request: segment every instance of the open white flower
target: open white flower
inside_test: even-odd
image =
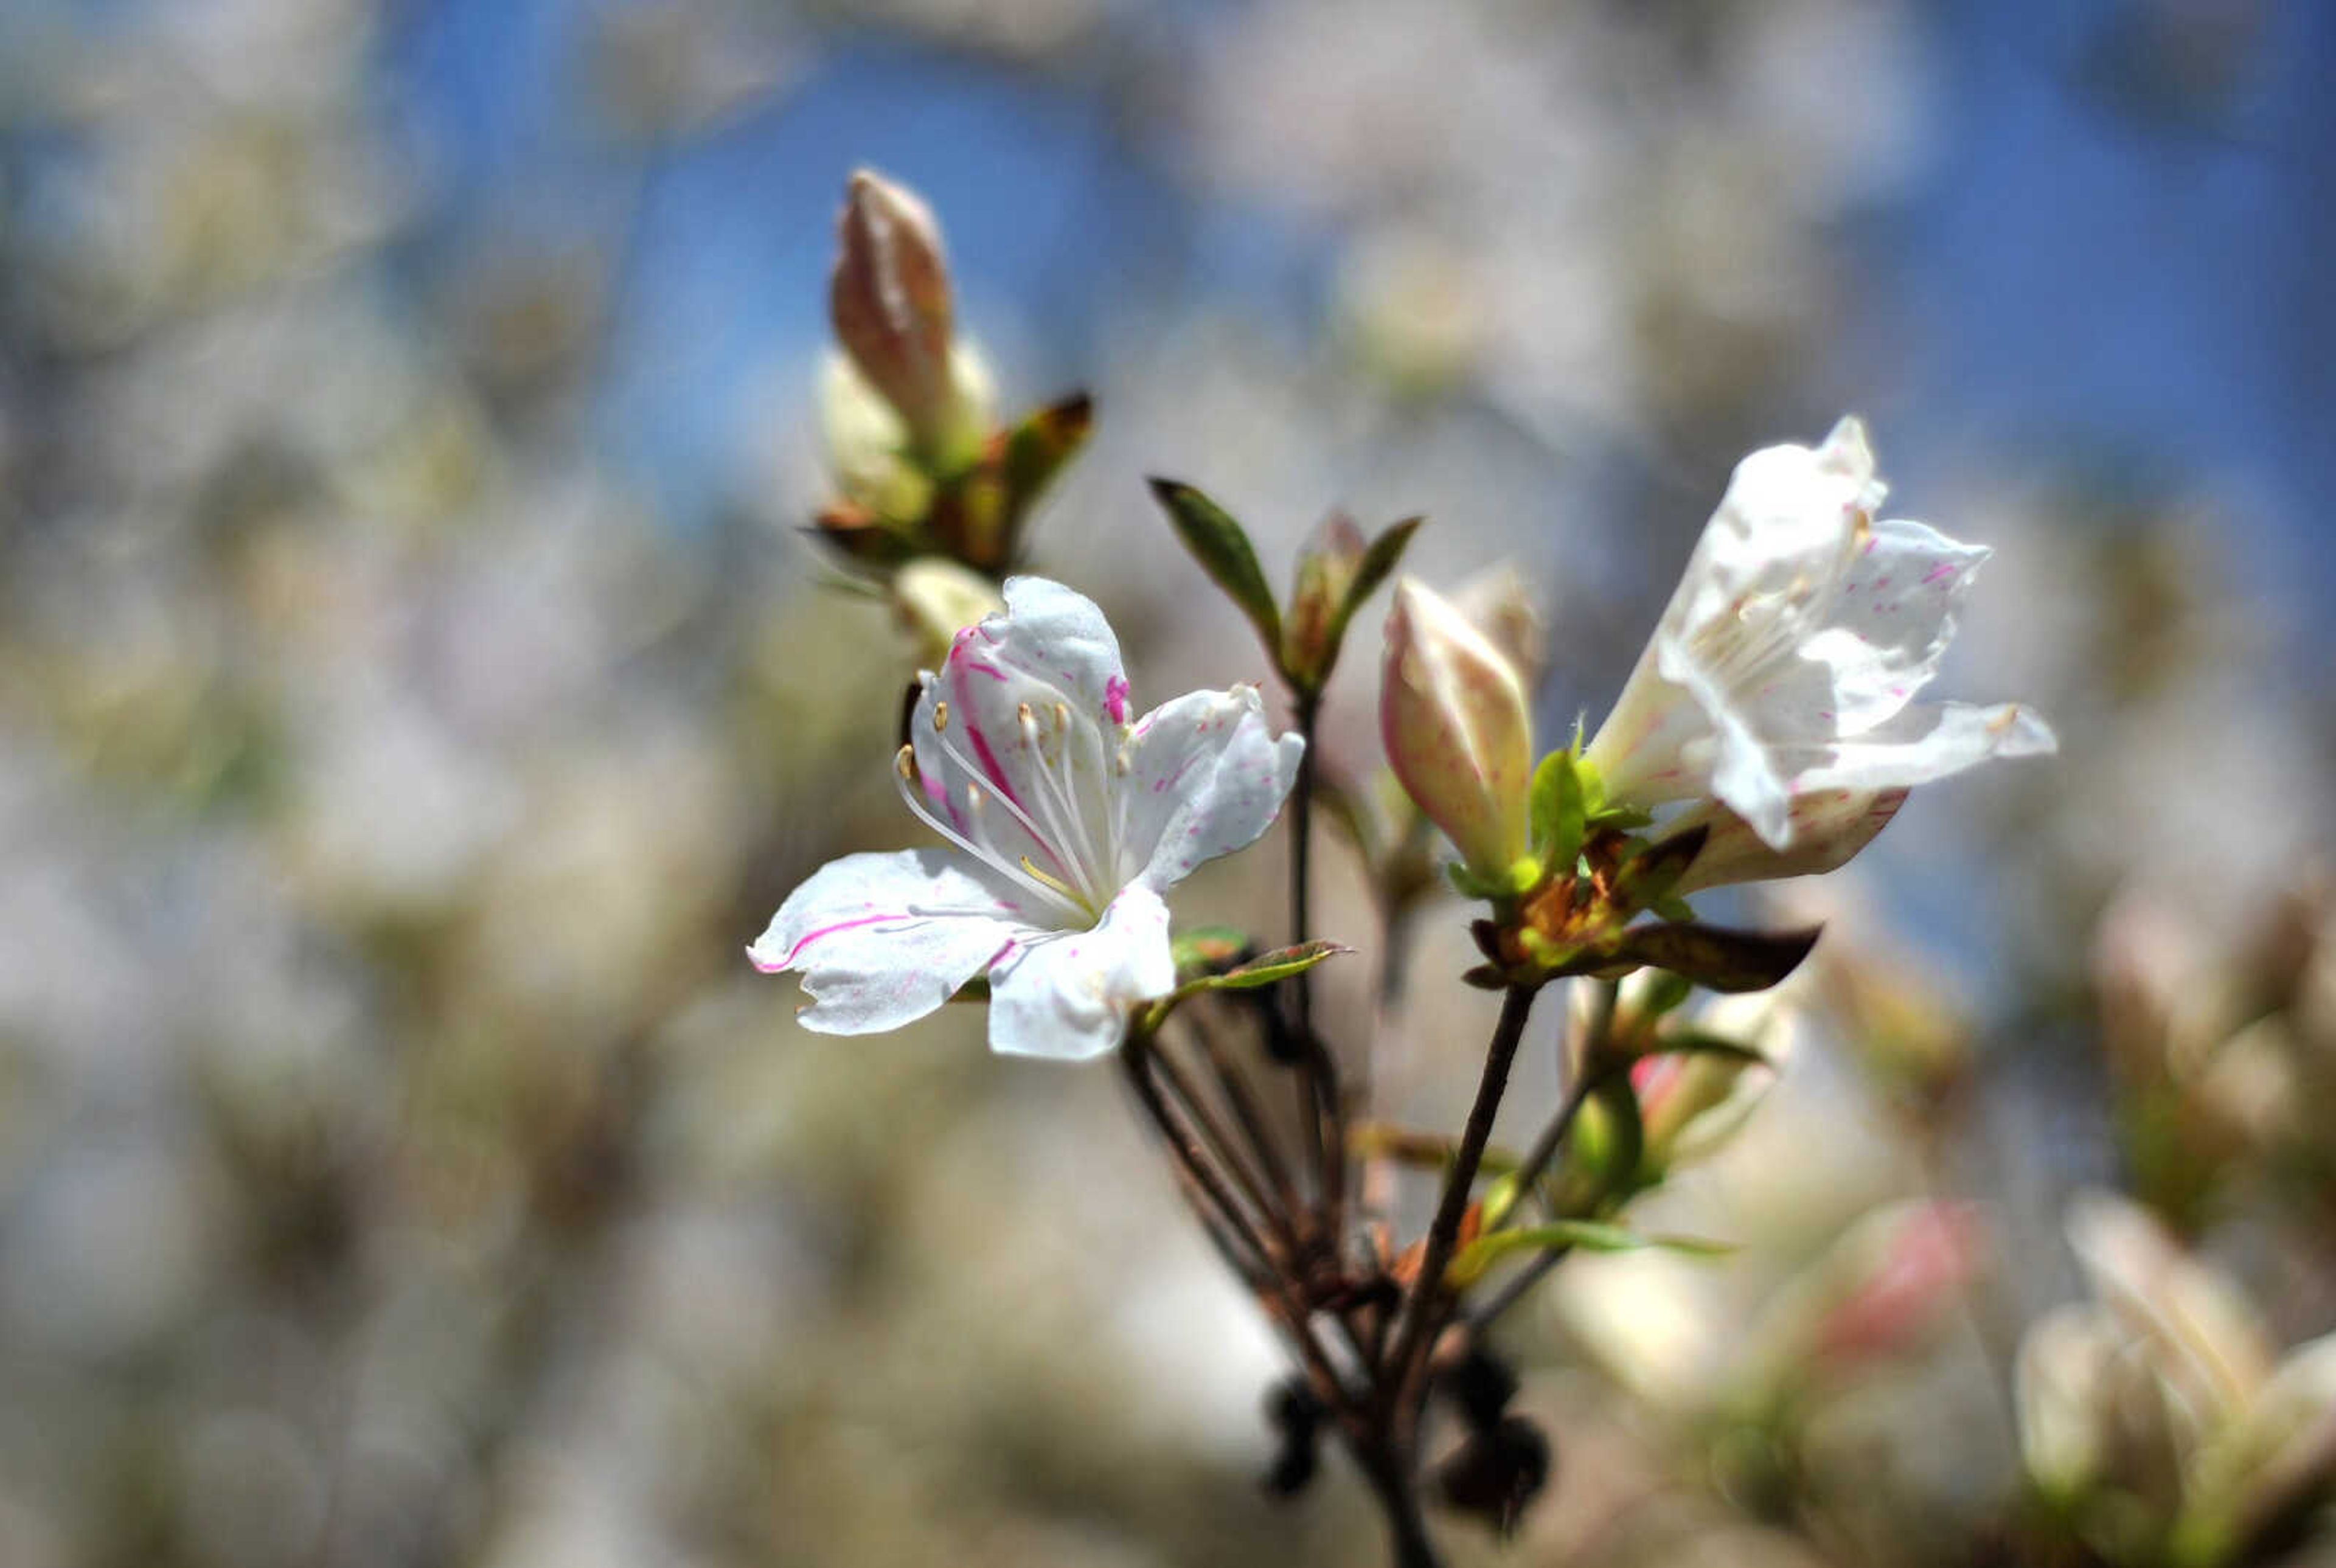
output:
[[[1782,865],[1749,853],[1709,882],[1828,868],[1863,847],[1887,820],[1902,792],[1992,757],[2050,753],[2057,745],[2049,726],[2020,705],[1911,704],[1913,694],[1932,677],[1953,633],[1955,610],[1987,549],[1957,542],[1916,521],[1874,519],[1884,492],[1861,423],[1844,418],[1819,448],[1776,445],[1746,457],[1697,545],[1681,582],[1611,715],[1585,753],[1614,803],[1646,807],[1678,800],[1710,800],[1715,842],[1750,829],[1739,849],[1798,852]]]
[[[1129,691],[1115,638],[1097,607],[1071,589],[1025,576],[1005,584],[1006,611],[959,632],[939,673],[928,673],[895,770],[906,804],[951,847],[849,855],[822,868],[790,895],[748,955],[764,972],[798,971],[813,1001],[801,1021],[820,1032],[855,1034],[889,1030],[936,1009],[969,979],[987,972],[991,989],[989,1043],[998,1052],[1071,1059],[1096,1057],[1118,1044],[1130,1008],[1174,985],[1164,892],[1201,863],[1253,842],[1273,821],[1293,782],[1303,741],[1270,734],[1255,687],[1188,693],[1129,723]]]

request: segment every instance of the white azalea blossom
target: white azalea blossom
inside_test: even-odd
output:
[[[854,1034],[889,1030],[938,1008],[966,982],[987,972],[991,989],[989,1043],[998,1052],[1077,1060],[1107,1052],[1119,1042],[1131,1008],[1173,987],[1166,892],[1199,864],[1251,843],[1270,825],[1293,782],[1303,741],[1270,734],[1256,688],[1192,692],[1130,722],[1129,691],[1114,635],[1095,605],[1073,590],[1042,578],[1019,577],[1005,584],[1006,610],[959,632],[939,673],[927,673],[895,771],[905,803],[949,847],[849,855],[821,869],[787,899],[749,955],[764,972],[797,971],[813,1000],[801,1020],[819,1032]]]
[[[1912,703],[1913,695],[1932,677],[1954,630],[1956,609],[1987,549],[1958,542],[1917,521],[1874,519],[1884,492],[1861,423],[1843,419],[1819,448],[1779,444],[1742,461],[1618,703],[1585,753],[1613,803],[1638,806],[1704,800],[1716,842],[1732,842],[1728,861],[1698,884],[1826,869],[1855,852],[1885,823],[1903,791],[1993,757],[2050,753],[2057,745],[2049,726],[2024,706]]]

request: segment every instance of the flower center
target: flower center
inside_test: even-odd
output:
[[[1017,710],[1020,745],[1010,780],[1002,767],[978,767],[949,736],[948,703],[935,704],[932,735],[942,754],[967,775],[962,810],[944,799],[948,821],[929,805],[911,746],[903,746],[896,760],[896,784],[912,813],[949,842],[1081,925],[1093,924],[1123,886],[1128,792],[1112,787],[1111,780],[1130,771],[1124,745],[1113,759],[1100,726],[1078,723],[1067,703],[1057,701],[1042,709],[1024,702]],[[1048,863],[999,843],[992,825],[999,812],[1012,819]],[[1094,784],[1083,785],[1081,762],[1086,762]],[[974,779],[992,778],[997,787],[987,791]]]

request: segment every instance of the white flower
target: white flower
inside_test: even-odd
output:
[[[1616,706],[1586,752],[1613,803],[1644,807],[1678,800],[1714,800],[1715,839],[1729,836],[1732,813],[1768,851],[1798,849],[1792,870],[1826,869],[1864,846],[1894,810],[1894,794],[1992,757],[2050,753],[2057,745],[2049,726],[2021,706],[1911,705],[1913,694],[1932,677],[1954,631],[1954,612],[1987,549],[1957,542],[1916,521],[1874,519],[1884,493],[1861,423],[1844,418],[1819,448],[1776,445],[1745,458],[1693,552],[1682,580]],[[1753,866],[1757,854],[1709,881],[1793,873]]]
[[[991,1047],[998,1052],[1072,1059],[1098,1056],[1118,1044],[1130,1008],[1174,985],[1164,892],[1201,863],[1253,842],[1272,822],[1295,777],[1302,740],[1270,735],[1256,688],[1191,692],[1129,723],[1129,692],[1114,636],[1095,604],[1049,579],[1022,576],[1005,584],[1006,610],[959,633],[939,674],[928,673],[895,770],[905,803],[951,847],[851,855],[828,864],[791,894],[748,954],[764,972],[798,970],[813,1000],[801,1021],[820,1032],[859,1034],[894,1028],[936,1009],[971,978],[989,975]]]

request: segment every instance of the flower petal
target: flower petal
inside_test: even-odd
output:
[[[1833,789],[1874,790],[1907,787],[1937,780],[1990,758],[2045,755],[2057,751],[2057,739],[2047,722],[2019,703],[1986,707],[1957,703],[1908,706],[1886,723],[1863,734],[1814,745],[1779,748],[1779,759],[1789,771],[1795,793]]]
[[[1992,553],[1987,547],[1960,543],[1917,521],[1888,519],[1877,524],[1841,583],[1825,627],[1801,645],[1800,657],[1825,666],[1831,674],[1830,723],[1853,735],[1893,716],[1934,674],[1955,629],[1955,614],[1979,565]]]
[[[1806,629],[1856,554],[1872,514],[1884,494],[1861,421],[1844,418],[1819,448],[1781,444],[1753,453],[1739,463],[1717,510],[1699,538],[1678,590],[1665,611],[1656,638],[1662,675],[1680,682],[1689,666],[1728,663],[1745,650],[1746,638],[1765,645],[1772,630],[1789,637]]]
[[[1127,818],[1122,839],[1129,862],[1142,866],[1134,880],[1159,891],[1173,886],[1200,864],[1252,843],[1272,823],[1293,784],[1304,743],[1298,735],[1271,735],[1257,688],[1244,686],[1227,691],[1197,691],[1162,705],[1136,723],[1126,746],[1130,772],[1121,782]]]
[[[1792,836],[1788,849],[1771,849],[1745,818],[1715,801],[1686,811],[1666,827],[1673,833],[1704,824],[1710,829],[1706,843],[1674,891],[1681,897],[1720,885],[1821,873],[1838,868],[1864,849],[1895,815],[1910,792],[1903,788],[1882,791],[1817,790],[1793,796],[1788,810]]]
[[[998,1053],[1070,1060],[1087,1059],[1108,1052],[1119,1045],[1131,1007],[1171,990],[1176,980],[1166,906],[1152,890],[1137,882],[1119,893],[1094,930],[1065,933],[1030,943],[993,970],[989,1041]]]
[[[755,967],[767,974],[796,969],[813,1003],[798,1016],[804,1027],[822,1033],[858,1034],[885,1031],[929,1014],[1033,930],[1012,901],[959,858],[943,850],[922,849],[891,853],[857,853],[826,864],[790,895],[748,953]]]

